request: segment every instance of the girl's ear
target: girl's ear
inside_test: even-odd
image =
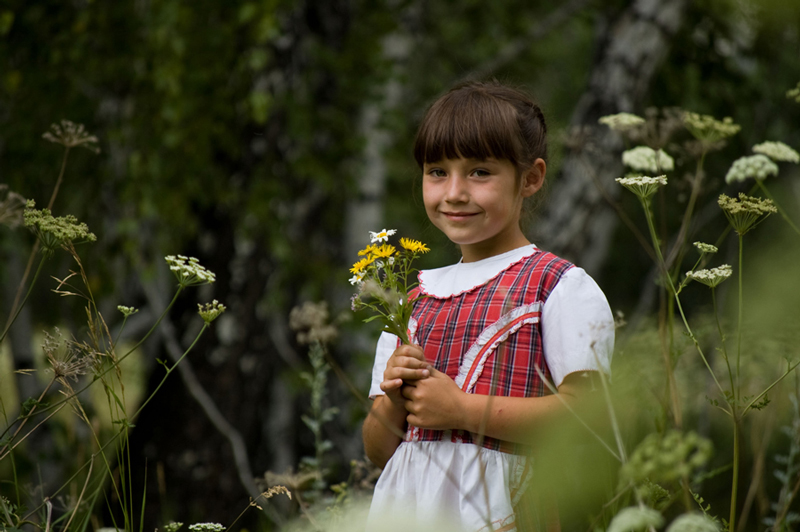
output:
[[[541,158],[537,158],[532,165],[523,176],[521,191],[521,195],[524,197],[528,197],[532,196],[542,188],[546,173],[546,162]]]

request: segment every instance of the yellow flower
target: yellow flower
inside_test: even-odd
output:
[[[364,249],[359,251],[358,254],[359,256],[363,256],[367,255],[368,256],[375,253],[378,248],[378,246],[371,244]]]
[[[379,247],[376,247],[373,251],[374,257],[379,258],[387,258],[391,256],[397,249],[393,246],[388,244],[384,244]]]
[[[400,238],[400,245],[407,250],[416,253],[425,253],[431,250],[427,246],[419,241],[405,238]]]
[[[360,260],[354,264],[350,271],[351,273],[356,274],[362,272],[375,260],[375,256],[370,256]]]

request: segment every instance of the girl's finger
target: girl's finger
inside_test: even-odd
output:
[[[403,384],[403,379],[393,379],[391,380],[385,380],[381,382],[380,387],[382,391],[387,392],[400,388]]]

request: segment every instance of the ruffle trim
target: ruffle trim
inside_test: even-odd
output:
[[[490,354],[494,352],[499,344],[508,339],[509,336],[515,333],[523,326],[527,324],[538,323],[540,318],[541,302],[535,302],[514,309],[510,312],[502,316],[495,322],[484,330],[467,352],[459,368],[459,372],[455,380],[456,384],[463,390],[470,394],[482,372],[486,361]]]
[[[490,277],[481,283],[459,292],[446,295],[440,295],[429,293],[425,288],[425,283],[423,279],[423,274],[425,274],[426,270],[421,271],[417,274],[418,285],[418,289],[421,294],[437,299],[447,299],[471,292],[482,287],[497,278],[509,269],[525,260],[530,258],[543,251],[537,247],[533,247],[531,254],[523,256],[504,267],[494,275]]]

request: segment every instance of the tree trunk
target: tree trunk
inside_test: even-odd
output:
[[[612,199],[618,196],[619,188],[613,180],[624,172],[619,155],[622,148],[621,137],[596,122],[601,116],[621,112],[635,112],[640,109],[653,76],[668,52],[670,41],[683,22],[686,0],[636,0],[610,24],[602,27],[598,40],[600,49],[590,77],[589,86],[579,101],[571,121],[572,128],[595,140],[591,150],[585,145],[572,146],[566,153],[560,173],[554,181],[545,206],[535,225],[535,240],[545,248],[573,261],[593,275],[599,274],[608,253],[612,234],[617,224],[617,217],[597,187],[602,186]]]

